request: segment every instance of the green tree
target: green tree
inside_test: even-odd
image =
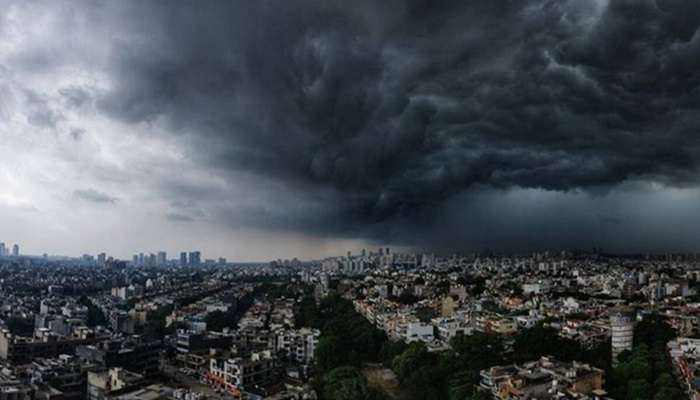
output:
[[[575,341],[560,337],[557,330],[550,327],[546,327],[542,324],[535,325],[535,327],[521,331],[516,337],[514,345],[514,351],[517,362],[524,362],[537,359],[546,355],[550,355],[565,361],[571,361],[578,358],[583,352],[579,344]]]
[[[332,370],[324,376],[324,397],[328,400],[364,400],[370,398],[370,392],[367,384],[367,380],[357,368],[348,366],[346,367],[340,367]]]
[[[341,351],[338,338],[334,336],[320,338],[315,354],[316,366],[322,371],[329,371],[343,364],[345,360]]]
[[[687,399],[687,397],[683,391],[676,387],[665,386],[656,391],[655,396],[654,394],[653,400],[678,400]]]
[[[644,379],[636,379],[629,381],[628,385],[627,394],[627,399],[632,400],[645,400],[650,398],[650,386],[648,382]]]
[[[87,326],[92,327],[100,325],[107,325],[107,320],[104,314],[101,309],[94,304],[87,296],[82,296],[78,299],[78,303],[88,308],[85,324],[86,323]]]
[[[394,358],[404,352],[408,348],[408,344],[401,340],[396,341],[388,341],[384,343],[380,352],[380,358],[385,366],[390,368]]]
[[[473,393],[471,397],[469,397],[469,400],[490,400],[494,397],[491,394],[486,392],[482,390],[478,390]]]
[[[394,358],[392,362],[392,369],[396,374],[400,381],[405,381],[417,370],[428,362],[429,355],[425,344],[421,342],[415,342],[410,344],[404,352]]]
[[[23,318],[17,317],[11,317],[6,320],[6,324],[8,329],[12,334],[20,336],[32,336],[34,331],[34,325],[31,320]]]

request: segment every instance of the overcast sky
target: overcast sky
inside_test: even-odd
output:
[[[103,252],[122,258],[137,252],[203,250],[204,256],[256,261],[295,256],[306,259],[382,245],[446,252],[492,249],[506,251],[599,246],[615,251],[700,251],[700,32],[700,4],[697,0],[443,1],[414,0],[174,1],[0,1],[0,242],[19,243],[25,253],[77,254]]]

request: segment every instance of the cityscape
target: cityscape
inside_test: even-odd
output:
[[[700,0],[0,0],[0,400],[700,400]]]
[[[640,398],[655,390],[654,398],[697,398],[696,381],[700,366],[700,254],[609,254],[599,249],[509,254],[449,254],[395,252],[389,246],[315,260],[275,260],[265,263],[228,263],[224,258],[200,260],[201,252],[182,252],[179,258],[169,259],[165,253],[135,255],[132,260],[119,260],[102,253],[71,258],[22,255],[16,244],[0,258],[0,292],[3,296],[0,348],[3,393],[18,399],[184,399],[269,398],[273,399],[362,398],[374,399],[483,398],[593,399]]]

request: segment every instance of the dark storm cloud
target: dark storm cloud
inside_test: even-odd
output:
[[[597,217],[600,222],[605,224],[609,224],[618,225],[624,223],[624,219],[623,218],[615,217],[615,216],[599,214]]]
[[[477,185],[494,188],[539,188],[553,191],[596,190],[634,179],[676,186],[697,185],[700,141],[700,3],[694,0],[528,1],[302,1],[120,3],[117,13],[104,6],[92,10],[124,30],[112,39],[109,61],[110,88],[97,97],[99,109],[128,123],[160,121],[192,142],[192,157],[218,171],[241,171],[286,183],[309,195],[308,205],[293,208],[280,199],[280,209],[238,207],[229,210],[232,220],[297,228],[312,225],[320,231],[354,231],[359,224],[375,223],[379,229],[393,230],[384,222],[422,215],[457,194]],[[312,212],[315,192],[331,189],[333,205],[320,214]],[[187,200],[205,195],[175,180],[170,190]],[[88,99],[80,92],[65,92],[67,101],[78,106]]]
[[[112,204],[116,203],[119,199],[118,198],[102,192],[100,192],[94,189],[90,188],[90,189],[79,190],[75,190],[73,193],[74,197],[79,199],[96,203]]]

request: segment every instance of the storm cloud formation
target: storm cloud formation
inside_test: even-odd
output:
[[[16,8],[48,7],[54,34],[70,32],[69,40],[29,45],[4,60],[9,70],[42,70],[53,75],[71,67],[90,71],[97,78],[56,88],[58,109],[48,108],[46,99],[36,92],[24,92],[28,123],[47,129],[65,124],[61,110],[97,114],[127,129],[137,126],[145,135],[177,143],[180,157],[213,179],[187,179],[185,168],[169,175],[165,166],[156,184],[158,194],[171,200],[164,219],[185,223],[206,217],[226,224],[275,231],[299,231],[318,236],[328,235],[438,248],[503,247],[523,248],[544,246],[498,228],[486,219],[468,233],[443,232],[440,223],[469,216],[482,207],[468,198],[500,203],[512,193],[540,192],[568,203],[631,190],[643,197],[652,190],[696,190],[700,160],[700,3],[694,0],[372,1],[295,1],[131,2],[40,3]],[[625,225],[625,217],[589,207],[585,224],[569,241],[554,233],[546,237],[558,245],[573,245],[589,234]],[[99,133],[68,126],[75,142]],[[623,246],[630,249],[646,246],[654,238],[640,238]],[[10,13],[0,20],[0,32],[14,18]],[[568,216],[580,214],[583,206],[566,210]],[[476,240],[474,230],[491,238],[484,242]],[[491,210],[488,214],[497,220],[500,212]],[[549,214],[545,218],[549,224],[558,216]]]
[[[223,2],[221,9],[195,10],[166,5],[136,18],[142,7],[135,8],[133,18],[145,22],[135,30],[140,37],[144,28],[155,35],[141,45],[127,46],[113,55],[117,86],[101,99],[103,109],[132,123],[164,116],[177,130],[213,137],[214,144],[206,154],[217,165],[315,185],[327,185],[339,191],[356,217],[379,220],[444,199],[477,183],[498,187],[518,186],[562,190],[619,183],[630,178],[650,179],[677,185],[696,183],[699,135],[700,36],[696,35],[700,3],[693,1],[612,1],[609,5],[575,1],[523,2],[519,1],[471,2],[369,2],[260,2],[254,5]]]

